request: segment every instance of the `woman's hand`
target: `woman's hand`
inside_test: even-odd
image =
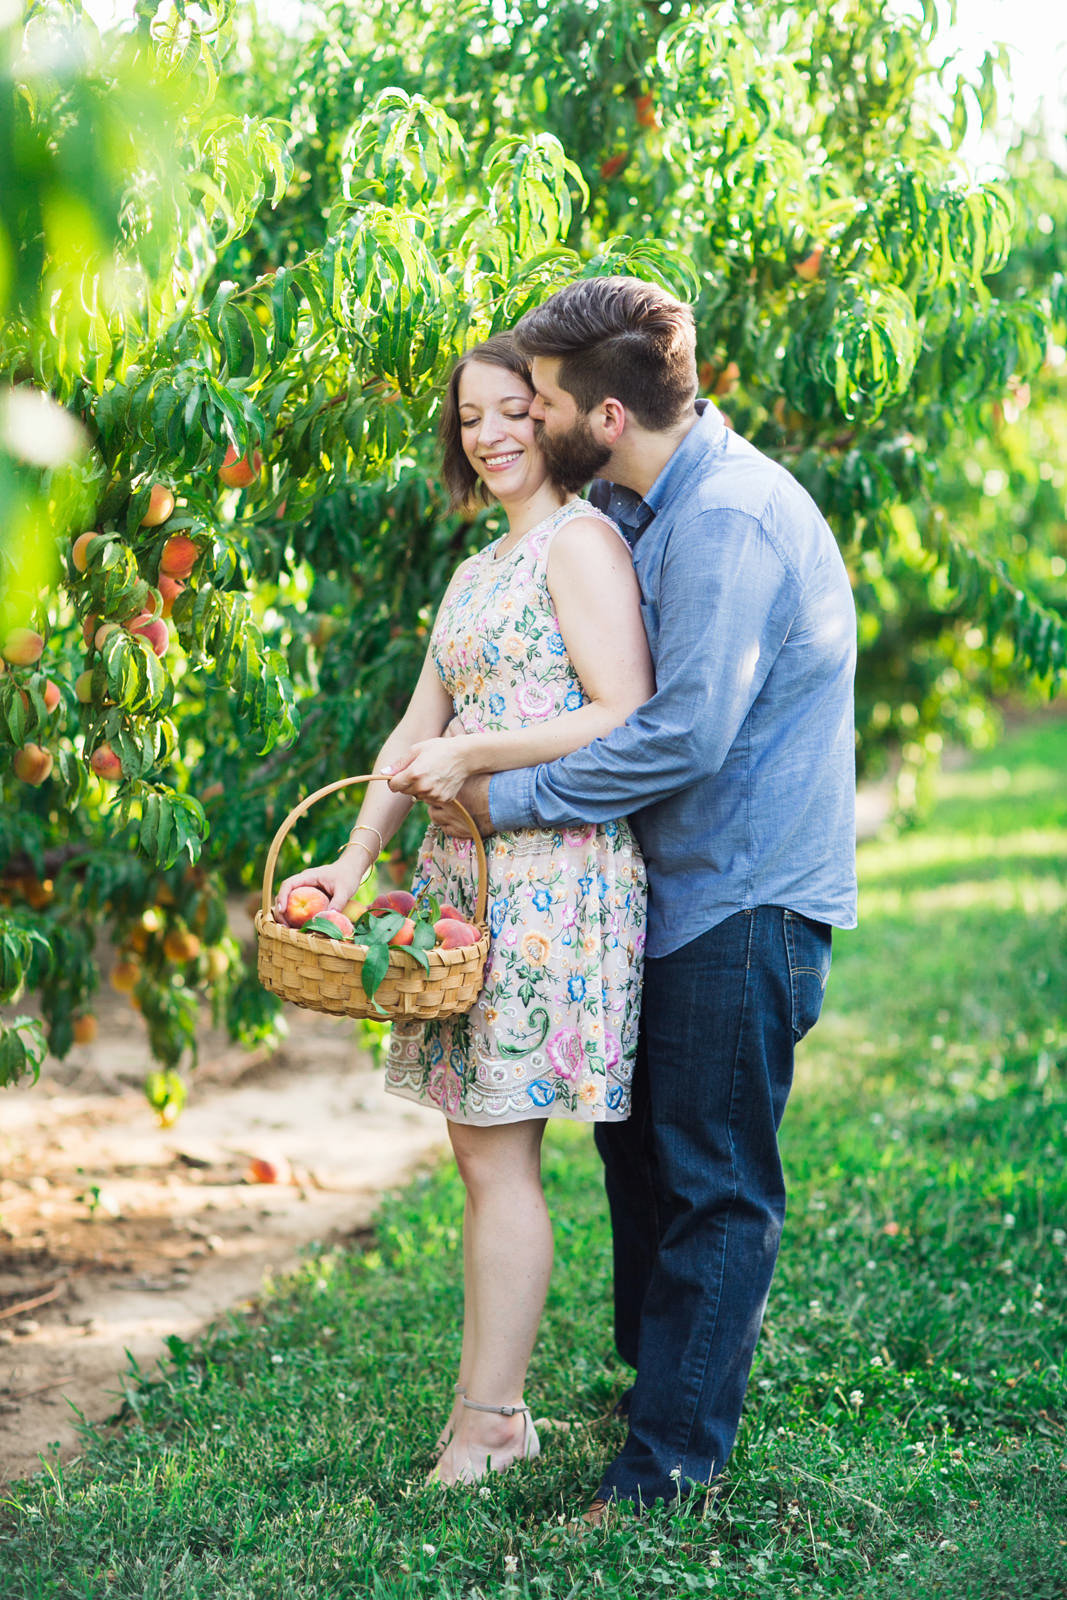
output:
[[[445,736],[417,742],[406,759],[392,769],[389,786],[394,792],[408,794],[425,802],[442,805],[454,799],[472,770],[472,748],[469,736]]]
[[[355,845],[348,847],[338,860],[325,866],[310,868],[286,878],[277,888],[273,906],[274,913],[281,921],[291,891],[298,887],[308,886],[317,888],[329,896],[331,909],[342,910],[355,893],[373,862],[370,850],[363,846]]]

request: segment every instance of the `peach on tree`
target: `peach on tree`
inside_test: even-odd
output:
[[[175,509],[175,497],[173,491],[167,486],[160,483],[152,483],[148,507],[141,520],[141,527],[154,528],[160,526],[169,519]]]
[[[263,455],[257,448],[248,456],[241,457],[232,442],[228,447],[224,461],[218,472],[218,476],[223,485],[230,488],[246,488],[256,481],[263,464]]]
[[[53,757],[51,752],[34,742],[30,742],[22,746],[16,753],[13,762],[13,769],[18,780],[37,788],[45,782],[51,773],[53,766]]]
[[[0,651],[4,660],[10,665],[23,666],[33,665],[40,659],[44,646],[44,638],[34,630],[23,628],[15,628],[9,632]]]

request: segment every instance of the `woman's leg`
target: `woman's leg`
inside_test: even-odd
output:
[[[464,1245],[466,1295],[464,1349],[460,1378],[473,1401],[495,1406],[520,1404],[526,1372],[542,1313],[552,1265],[553,1239],[539,1174],[543,1119],[485,1128],[449,1123],[450,1136],[467,1193]],[[467,1481],[482,1476],[489,1466],[502,1467],[521,1453],[525,1431],[524,1416],[506,1417],[463,1407],[433,1476],[443,1482]]]
[[[461,1399],[468,1391],[469,1368],[473,1346],[473,1295],[470,1287],[471,1269],[470,1261],[472,1229],[470,1197],[465,1200],[463,1227],[464,1283],[465,1287],[464,1298],[463,1330],[460,1363],[455,1389],[455,1395],[449,1416],[437,1439],[436,1446],[438,1453],[444,1449],[451,1437],[462,1410]]]

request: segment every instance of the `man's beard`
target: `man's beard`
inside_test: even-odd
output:
[[[579,491],[611,460],[612,450],[597,442],[585,417],[580,416],[567,433],[549,435],[540,421],[535,423],[535,435],[552,477],[562,488],[572,493]]]

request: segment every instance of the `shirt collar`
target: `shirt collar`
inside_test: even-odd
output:
[[[678,489],[697,463],[723,442],[726,431],[719,408],[702,397],[694,403],[699,419],[669,459],[645,497],[626,487],[603,480],[596,480],[590,493],[591,502],[618,523],[630,543],[634,543],[659,511]]]

